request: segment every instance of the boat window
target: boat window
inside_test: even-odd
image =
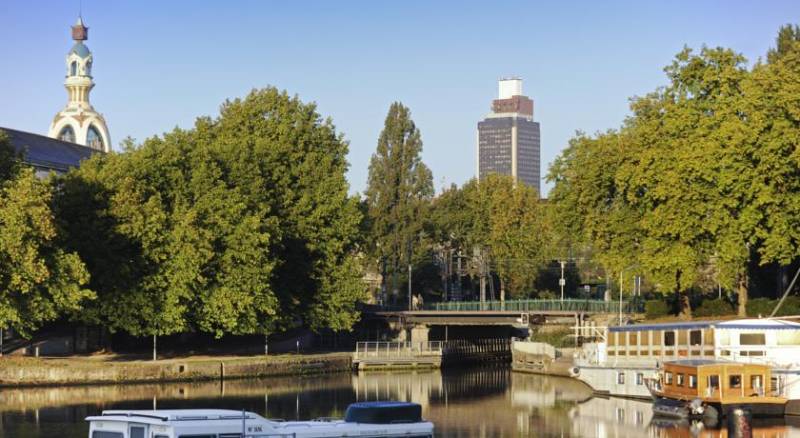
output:
[[[213,434],[206,434],[202,435],[179,435],[179,438],[217,438],[217,435]]]
[[[636,384],[639,385],[643,385],[643,373],[637,373],[636,376]]]
[[[763,376],[761,375],[752,375],[750,378],[750,388],[757,389],[758,389],[762,388],[763,384]]]
[[[124,438],[123,434],[121,432],[117,432],[101,431],[95,430],[92,434],[92,438]]]
[[[618,372],[618,376],[617,381],[618,379],[618,384],[624,384],[625,382],[625,377],[624,372]]]
[[[154,437],[152,438],[169,438],[169,436],[167,435],[154,435]]]
[[[706,385],[710,388],[719,388],[720,384],[719,383],[719,376],[717,375],[709,375],[708,378],[708,385]]]
[[[241,438],[242,435],[239,433],[235,433],[233,434],[221,434],[220,433],[219,438]]]
[[[677,373],[676,378],[676,385],[679,386],[684,386],[684,374],[682,373]]]
[[[130,429],[130,438],[145,438],[145,428],[141,426],[131,426]]]
[[[664,334],[664,345],[667,346],[674,346],[675,344],[675,332],[673,331],[665,331]]]
[[[690,374],[689,377],[689,388],[693,388],[691,389],[697,388],[697,376],[692,374]]]
[[[729,388],[741,388],[741,375],[732,375],[730,376],[729,377]]]
[[[708,346],[713,346],[714,344],[714,333],[712,329],[705,329],[704,332],[704,344]]]
[[[693,346],[698,346],[702,344],[702,334],[701,330],[693,330],[689,332],[690,338],[690,345]]]
[[[672,385],[673,380],[673,376],[672,372],[666,372],[665,375],[665,384],[668,385]]]
[[[739,353],[743,356],[764,356],[764,351],[742,351]]]
[[[780,330],[776,332],[777,338],[777,345],[800,345],[800,330]]]
[[[740,333],[740,345],[765,345],[765,333]]]

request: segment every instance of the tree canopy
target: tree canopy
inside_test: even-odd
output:
[[[619,130],[587,136],[580,133],[554,162],[548,177],[554,185],[551,196],[561,236],[578,236],[579,243],[593,246],[609,272],[619,272],[631,268],[646,274],[659,290],[681,294],[699,285],[710,271],[718,284],[737,292],[740,315],[744,315],[753,263],[789,263],[800,255],[796,233],[798,164],[796,158],[798,143],[798,36],[797,27],[782,27],[776,49],[769,51],[769,63],[748,68],[743,56],[729,49],[704,47],[698,54],[685,48],[665,70],[669,83],[648,95],[631,100],[631,115]],[[688,302],[684,300],[684,311],[689,312]]]
[[[246,98],[224,102],[218,118],[200,117],[192,130],[177,130],[137,145],[129,144],[123,153],[96,156],[65,177],[60,197],[60,218],[69,233],[68,243],[81,255],[92,273],[92,287],[100,297],[85,313],[86,318],[135,335],[162,335],[193,330],[221,334],[267,333],[302,323],[311,328],[349,329],[358,318],[355,304],[365,296],[359,266],[355,261],[360,215],[356,200],[348,197],[345,177],[347,144],[330,121],[323,121],[314,107],[273,88],[252,91]]]

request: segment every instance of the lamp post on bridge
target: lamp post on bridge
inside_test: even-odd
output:
[[[561,301],[564,301],[564,294],[565,282],[564,273],[566,261],[562,260],[560,261],[561,271],[561,277],[559,281],[560,288],[561,292]]]

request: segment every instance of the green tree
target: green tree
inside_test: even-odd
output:
[[[545,223],[539,203],[538,192],[510,176],[491,174],[479,181],[475,180],[464,187],[475,215],[473,219],[475,226],[471,237],[474,245],[485,249],[500,283],[500,299],[505,301],[507,289],[511,296],[518,297],[531,289],[539,268],[545,264],[545,236],[547,232],[543,227]]]
[[[59,231],[55,224],[50,206],[52,194],[51,188],[47,183],[36,178],[33,169],[25,168],[4,182],[0,191],[0,327],[11,327],[23,336],[29,336],[44,323],[55,320],[67,314],[78,312],[83,304],[94,297],[94,293],[84,287],[88,280],[88,273],[77,254],[62,250],[59,244]],[[0,148],[8,148],[6,141]]]
[[[797,43],[800,42],[800,26],[796,25],[786,24],[779,29],[778,35],[776,38],[776,46],[768,51],[767,56],[768,63],[773,64],[788,53],[797,50]]]
[[[637,256],[641,250],[643,231],[641,227],[642,211],[631,205],[626,195],[623,183],[619,178],[620,170],[626,162],[635,157],[634,144],[625,132],[609,131],[591,137],[579,132],[570,142],[568,146],[554,161],[546,178],[554,184],[549,196],[550,210],[548,217],[553,235],[554,252],[563,257],[568,248],[581,248],[590,247],[604,270],[607,280],[624,271],[629,272],[641,263]]]
[[[404,268],[413,264],[415,254],[420,255],[425,248],[422,235],[427,211],[433,194],[432,174],[426,165],[421,161],[422,143],[420,132],[411,118],[409,109],[398,102],[391,105],[378,141],[377,149],[370,162],[366,196],[371,227],[370,236],[372,258],[384,266],[383,270],[391,280],[392,292],[398,294],[398,277]]]
[[[69,241],[86,259],[101,299],[86,317],[136,335],[162,335],[193,330],[222,334],[270,333],[278,328],[302,323],[311,328],[349,329],[359,316],[354,304],[365,295],[355,257],[358,227],[361,219],[356,200],[348,197],[345,178],[347,145],[329,121],[322,121],[313,104],[305,104],[273,88],[252,91],[246,98],[225,102],[218,118],[200,117],[191,131],[179,130],[148,140],[139,146],[128,145],[123,153],[93,158],[63,180],[61,216],[70,235]],[[96,232],[101,239],[88,238]]]
[[[741,152],[752,164],[750,183],[748,187],[751,193],[751,210],[757,213],[754,236],[757,240],[754,246],[761,264],[775,262],[785,267],[800,256],[800,163],[800,157],[797,147],[800,142],[800,53],[800,33],[797,26],[784,26],[779,33],[777,49],[771,50],[770,62],[766,64],[757,64],[743,86],[746,98],[741,111],[747,115],[746,122],[750,139]]]

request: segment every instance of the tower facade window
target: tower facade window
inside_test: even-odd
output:
[[[103,139],[99,132],[94,125],[91,125],[88,130],[87,136],[87,140],[86,145],[95,149],[104,150]]]
[[[73,61],[70,65],[70,76],[76,76],[77,74],[78,66],[77,61]]]
[[[75,143],[76,139],[75,132],[72,127],[72,126],[68,125],[63,127],[59,133],[57,139],[68,142]]]

